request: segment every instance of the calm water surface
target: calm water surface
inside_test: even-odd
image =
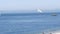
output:
[[[43,14],[35,13],[27,13],[25,14],[2,14],[0,17],[0,34],[38,34],[45,31],[49,31],[52,30],[50,31],[55,30],[59,30],[60,28],[60,14],[57,14],[57,16],[51,16],[51,14],[46,14],[48,13]]]

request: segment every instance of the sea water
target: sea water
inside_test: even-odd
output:
[[[51,31],[60,30],[60,14],[58,12],[56,16],[52,16],[52,14],[50,13],[42,13],[44,14],[36,13],[21,13],[19,14],[1,14],[0,19],[0,34],[40,34],[42,32]]]

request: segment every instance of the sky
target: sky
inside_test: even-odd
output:
[[[43,10],[49,10],[60,9],[60,0],[0,0],[0,10],[34,10],[38,8],[39,8]]]

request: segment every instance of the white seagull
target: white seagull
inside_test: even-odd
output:
[[[38,12],[43,13],[42,10],[38,9],[37,10]]]

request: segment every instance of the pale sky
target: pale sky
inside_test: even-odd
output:
[[[60,0],[0,0],[0,10],[33,10],[39,8],[45,10],[49,10],[60,9]]]

